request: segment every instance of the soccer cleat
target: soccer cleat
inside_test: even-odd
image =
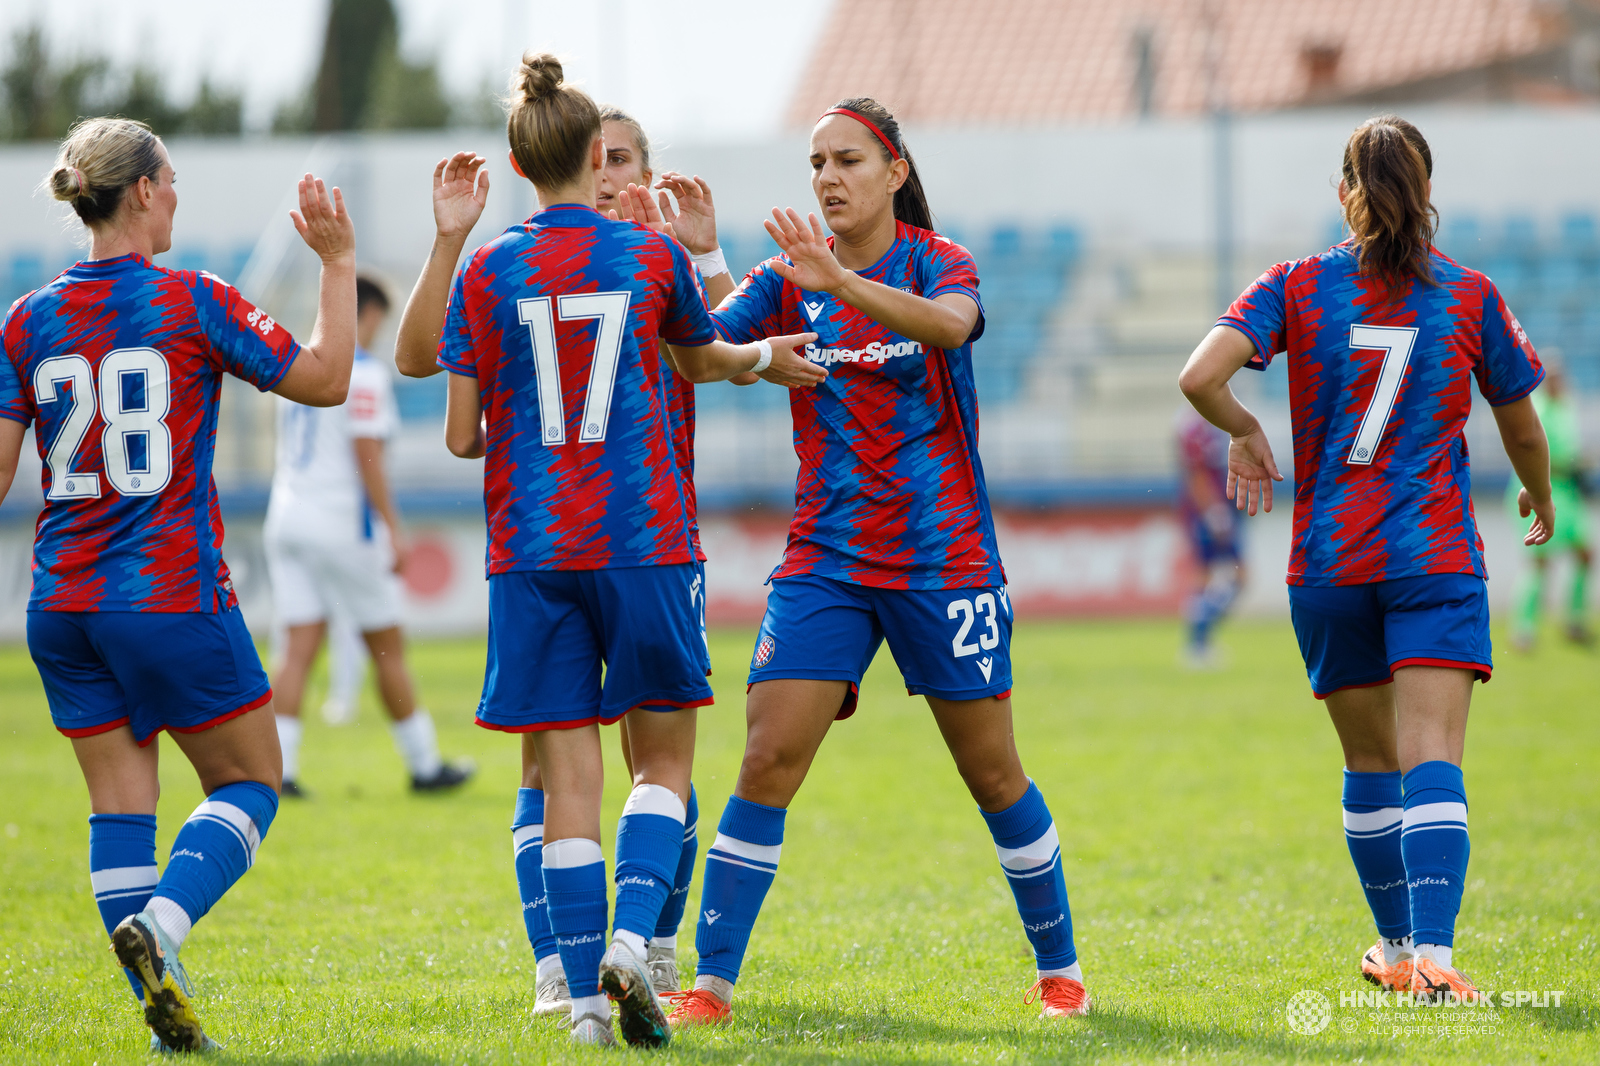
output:
[[[309,799],[311,794],[302,788],[295,779],[285,778],[281,783],[279,790],[280,798]]]
[[[558,972],[536,981],[536,1000],[533,1012],[535,1016],[547,1016],[557,1014],[570,1014],[571,1003],[569,986],[564,972]]]
[[[1410,988],[1414,956],[1406,955],[1391,966],[1385,962],[1383,943],[1381,939],[1363,955],[1360,966],[1362,976],[1368,981],[1386,991],[1404,991]]]
[[[158,923],[145,912],[125,919],[113,930],[111,947],[121,965],[134,972],[144,987],[146,1023],[165,1045],[177,1051],[197,1051],[206,1049],[208,1042],[190,1000],[195,993],[175,951],[166,951],[165,936]]]
[[[149,1054],[174,1055],[179,1053],[176,1049],[166,1044],[156,1033],[152,1032],[149,1045]],[[208,1036],[203,1036],[203,1043],[199,1050],[205,1052],[220,1050],[225,1046]]]
[[[443,791],[459,787],[470,781],[475,773],[475,766],[470,760],[464,760],[458,763],[443,763],[435,774],[427,778],[412,776],[411,787],[414,792]]]
[[[1042,1003],[1041,1017],[1062,1017],[1087,1015],[1092,1005],[1083,983],[1067,977],[1047,977],[1038,979],[1025,995],[1024,1005],[1037,1001]]]
[[[1470,997],[1475,1000],[1479,992],[1468,978],[1457,969],[1440,965],[1430,958],[1414,957],[1409,988],[1414,995],[1424,996],[1431,1000],[1442,1000],[1447,993],[1455,993],[1458,998],[1464,1001]]]
[[[573,1043],[608,1047],[615,1047],[617,1043],[612,1027],[612,1021],[609,1015],[587,1014],[575,1019],[570,1014],[559,1024],[570,1029],[570,1038]]]
[[[671,1030],[652,982],[650,971],[625,943],[617,941],[612,943],[600,964],[599,973],[601,987],[619,1007],[619,1023],[623,1038],[630,1046],[647,1047],[664,1047],[670,1042]]]
[[[706,1026],[722,1026],[731,1024],[731,1005],[723,1001],[708,989],[693,989],[670,996],[676,1004],[668,1020],[669,1026],[678,1030]]]
[[[664,996],[679,993],[681,985],[676,959],[675,952],[651,944],[648,949],[646,964],[649,970],[652,984],[658,994]]]

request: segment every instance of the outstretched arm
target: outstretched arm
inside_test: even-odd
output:
[[[431,250],[401,316],[395,350],[396,366],[402,374],[422,379],[441,371],[436,360],[453,275],[467,238],[486,205],[489,182],[485,158],[470,152],[459,152],[437,164],[434,172],[433,207],[437,231]]]
[[[1259,510],[1272,510],[1272,481],[1282,481],[1269,443],[1258,419],[1235,397],[1228,382],[1255,354],[1253,342],[1240,331],[1221,325],[1214,327],[1190,357],[1179,378],[1179,386],[1194,408],[1207,420],[1230,434],[1228,487],[1227,496],[1252,517]]]
[[[1552,496],[1548,441],[1530,395],[1514,402],[1492,408],[1505,450],[1523,487],[1518,494],[1519,514],[1525,518],[1534,513],[1535,519],[1523,541],[1530,546],[1546,543],[1554,534],[1556,519]]]
[[[761,346],[757,344],[735,345],[719,340],[700,346],[669,345],[674,367],[686,380],[697,383],[727,380],[754,372],[769,382],[794,388],[815,386],[827,378],[827,370],[812,363],[796,350],[815,340],[815,333],[768,338],[767,342],[772,352],[770,364],[759,372],[754,370],[762,356]]]
[[[307,174],[299,181],[299,211],[291,211],[291,217],[304,242],[321,257],[318,314],[310,338],[272,392],[309,406],[333,406],[346,401],[355,347],[356,294],[355,231],[338,187],[332,190],[331,200],[322,180]]]

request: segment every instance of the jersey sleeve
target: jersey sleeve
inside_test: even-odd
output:
[[[200,330],[204,334],[221,369],[254,385],[262,392],[270,391],[278,385],[300,352],[300,347],[284,327],[243,298],[238,290],[215,276],[204,273],[183,273],[182,277],[193,301]]]
[[[1481,276],[1482,308],[1481,356],[1474,368],[1480,392],[1491,406],[1500,406],[1517,401],[1531,393],[1544,379],[1544,369],[1526,334],[1509,309],[1494,283],[1487,276]]]
[[[348,397],[346,403],[348,434],[353,439],[387,439],[396,429],[395,406],[392,383],[385,368],[369,359],[357,361],[353,367]]]
[[[438,365],[451,372],[466,376],[477,377],[477,361],[466,310],[466,289],[469,277],[476,263],[476,259],[457,274],[450,293],[437,361]]]
[[[663,236],[658,238],[668,247],[671,257],[673,275],[666,309],[660,328],[660,336],[669,343],[689,347],[703,346],[717,339],[717,333],[706,307],[706,298],[700,286],[698,274],[681,245],[676,241]]]
[[[775,257],[753,268],[723,303],[711,313],[713,324],[723,339],[734,344],[749,343],[778,333],[780,328],[782,279],[770,266],[779,259]]]
[[[25,330],[24,297],[13,304],[0,329],[0,341],[4,342],[0,350],[0,416],[28,425],[33,421],[33,408],[22,386],[22,382],[12,355],[13,350],[21,350],[20,336]]]
[[[940,237],[919,244],[917,263],[919,284],[926,299],[933,300],[946,293],[958,293],[972,299],[978,306],[978,316],[967,340],[968,344],[980,338],[987,326],[982,301],[978,293],[979,280],[974,259],[966,248]]]
[[[1246,289],[1217,323],[1238,330],[1250,339],[1257,351],[1245,365],[1252,369],[1264,371],[1275,355],[1284,350],[1286,333],[1285,287],[1293,262],[1283,262],[1272,267]]]

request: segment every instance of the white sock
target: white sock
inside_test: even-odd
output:
[[[412,714],[402,721],[391,723],[390,729],[396,748],[413,777],[427,779],[436,776],[442,764],[438,749],[434,724],[428,711],[424,708],[418,707]]]
[[[698,974],[694,986],[696,990],[707,990],[711,992],[720,1000],[726,1004],[730,1003],[734,985],[725,979],[709,974]]]
[[[609,998],[604,994],[571,998],[571,1016],[574,1022],[586,1015],[597,1015],[610,1022],[611,1011]]]
[[[536,981],[542,982],[553,975],[564,977],[565,973],[564,966],[558,952],[536,961]]]
[[[303,729],[303,724],[299,718],[277,715],[275,719],[282,757],[282,777],[286,780],[298,780],[298,756]]]
[[[1428,958],[1443,968],[1452,968],[1453,947],[1434,944],[1416,944],[1414,950],[1416,955],[1420,958]]]
[[[1081,984],[1083,980],[1080,962],[1075,962],[1068,967],[1048,970],[1039,969],[1036,974],[1039,979],[1057,977],[1073,979]]]
[[[649,942],[649,948],[669,957],[675,957],[677,942],[677,934],[670,936],[655,936]]]
[[[638,934],[627,930],[616,930],[613,935],[612,944],[621,943],[627,947],[638,960],[645,960],[647,952],[645,938]]]
[[[1382,938],[1385,965],[1392,966],[1406,956],[1415,954],[1415,950],[1412,937],[1408,935],[1399,939]]]
[[[173,901],[165,897],[156,896],[151,899],[146,909],[159,925],[175,952],[180,950],[192,927],[191,920],[184,909]]]

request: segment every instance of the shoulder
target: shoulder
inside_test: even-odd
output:
[[[897,236],[906,243],[911,254],[920,259],[943,263],[957,263],[974,264],[974,258],[968,249],[936,231],[924,229],[901,222],[897,224]]]

